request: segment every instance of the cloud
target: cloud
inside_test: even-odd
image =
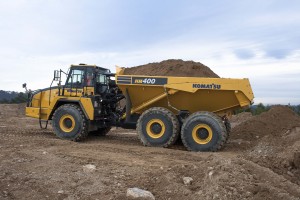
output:
[[[254,57],[255,55],[251,50],[245,49],[238,49],[234,51],[235,54],[238,58],[243,59],[250,59]]]
[[[295,94],[300,92],[296,84],[300,84],[297,79],[291,79],[291,74],[299,74],[300,46],[299,48],[300,17],[298,9],[300,5],[298,1],[285,2],[275,1],[241,1],[237,2],[227,1],[218,2],[200,1],[189,3],[182,1],[137,1],[131,0],[123,2],[113,0],[107,1],[86,1],[56,0],[43,2],[36,0],[28,1],[21,0],[17,1],[0,1],[0,47],[1,71],[5,74],[0,80],[0,89],[15,90],[20,91],[22,82],[27,82],[29,87],[35,89],[43,87],[48,87],[52,79],[53,70],[61,68],[66,70],[70,64],[87,63],[109,68],[114,72],[114,65],[127,66],[134,66],[173,58],[199,61],[210,67],[222,77],[241,78],[248,77],[253,85],[255,96],[264,102],[280,101],[284,103],[292,99],[300,103],[300,98]],[[288,76],[277,77],[290,72]]]
[[[291,52],[291,50],[287,49],[274,49],[272,50],[268,50],[266,53],[267,56],[278,59],[282,59],[287,57]]]
[[[249,78],[253,90],[256,98],[254,100],[255,103],[263,102],[264,103],[294,103],[296,104],[300,102],[300,78],[299,80],[300,70],[298,60],[300,60],[300,52],[295,52],[286,58],[279,60],[272,58],[267,58],[262,56],[247,60],[238,58],[229,50],[221,51],[221,56],[216,60],[213,54],[209,51],[202,50],[202,51],[197,50],[197,46],[187,45],[189,46],[179,45],[173,46],[163,43],[168,48],[160,49],[155,45],[150,48],[138,51],[120,52],[88,52],[76,54],[72,54],[49,56],[35,56],[22,58],[21,62],[16,68],[20,69],[22,65],[29,66],[33,69],[29,73],[25,73],[26,69],[22,69],[23,73],[7,72],[7,76],[0,81],[0,85],[6,85],[10,88],[17,88],[18,91],[22,91],[21,84],[27,82],[29,88],[34,89],[48,87],[52,79],[53,70],[62,68],[65,72],[71,64],[77,64],[81,63],[94,64],[111,69],[112,72],[115,72],[115,65],[129,67],[144,64],[151,62],[157,62],[171,58],[181,58],[185,60],[193,60],[201,62],[209,67],[222,77],[229,78]],[[225,44],[217,44],[222,47]],[[211,47],[212,50],[217,47]],[[261,51],[256,53],[260,55]],[[288,68],[282,66],[289,66]]]

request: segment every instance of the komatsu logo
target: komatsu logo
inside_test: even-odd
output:
[[[221,85],[217,84],[193,84],[192,87],[194,88],[209,89],[221,89]]]

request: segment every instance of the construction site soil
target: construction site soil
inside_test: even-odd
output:
[[[218,78],[220,77],[216,74],[208,67],[199,62],[178,60],[173,59],[169,59],[158,63],[151,63],[144,65],[129,68],[125,68],[124,74],[127,75],[136,75],[157,76],[167,76],[188,77],[205,77]]]
[[[24,117],[24,105],[2,104],[0,110],[0,199],[127,199],[126,194],[127,188],[136,187],[151,191],[156,199],[276,199],[300,199],[300,118],[287,107],[280,106],[274,107],[267,112],[257,116],[249,116],[249,114],[242,114],[232,118],[234,126],[229,140],[224,149],[218,152],[188,152],[179,144],[175,145],[170,148],[155,148],[142,146],[135,130],[113,129],[106,137],[89,136],[87,140],[78,143],[59,139],[53,134],[51,126],[45,130],[41,130],[38,125],[38,120]],[[184,184],[183,177],[190,177],[194,180],[188,185]],[[85,167],[89,165],[95,166],[91,169]]]

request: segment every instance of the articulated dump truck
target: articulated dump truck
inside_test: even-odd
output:
[[[167,147],[173,144],[180,138],[185,146],[189,151],[217,151],[221,149],[228,139],[231,127],[227,117],[236,109],[247,107],[251,104],[254,96],[248,79],[209,78],[197,77],[144,76],[134,75],[124,75],[124,68],[117,68],[117,72],[113,74],[107,69],[93,65],[78,64],[70,66],[69,73],[65,73],[61,70],[55,70],[53,81],[58,81],[58,86],[48,88],[29,92],[26,110],[26,116],[38,118],[41,126],[51,120],[54,133],[61,138],[74,141],[79,141],[85,138],[90,134],[106,135],[112,127],[120,127],[128,129],[136,129],[139,137],[143,145],[148,146]],[[66,74],[66,81],[64,85],[60,83],[62,74]]]

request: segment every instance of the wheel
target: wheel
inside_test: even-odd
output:
[[[139,118],[137,124],[137,131],[140,139],[144,146],[150,146],[167,147],[175,143],[179,135],[179,123],[177,118],[172,112],[167,109],[159,107],[154,107],[145,111]]]
[[[206,112],[196,112],[189,116],[185,121],[182,126],[181,133],[181,138],[184,145],[188,150],[193,151],[216,151],[222,148],[225,142],[227,137],[227,133],[226,128],[221,118],[214,113]]]
[[[98,130],[92,131],[90,133],[97,136],[104,136],[108,134],[111,129],[110,125],[109,127],[101,128],[96,129]]]
[[[74,104],[66,104],[61,106],[57,109],[53,115],[52,122],[53,128],[56,135],[61,138],[74,141],[79,141],[87,137],[88,133],[88,125],[87,120],[80,107]]]

